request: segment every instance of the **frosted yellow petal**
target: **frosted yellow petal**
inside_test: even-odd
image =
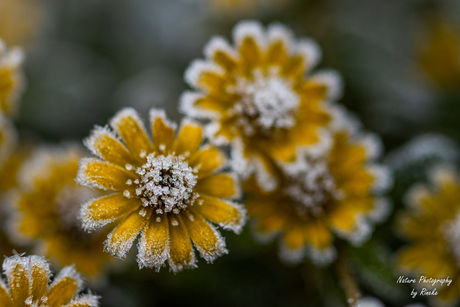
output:
[[[178,155],[189,153],[187,154],[194,154],[199,148],[201,144],[203,136],[203,130],[201,126],[197,124],[191,123],[185,123],[182,127],[177,137],[174,147],[173,151]]]
[[[133,187],[126,184],[128,180],[133,181],[139,177],[136,174],[132,173],[117,165],[95,159],[90,158],[88,159],[83,159],[80,166],[77,178],[80,184],[86,185],[92,187],[107,190],[121,191],[122,192],[126,190],[133,191]]]
[[[169,225],[170,239],[170,257],[169,261],[172,271],[179,271],[183,269],[183,267],[192,266],[195,262],[195,258],[194,254],[187,229],[180,215],[175,215],[171,217]]]
[[[310,223],[306,226],[305,233],[306,239],[313,245],[319,249],[324,250],[332,245],[333,237],[331,232],[322,222],[318,221],[319,222],[314,222]]]
[[[289,58],[289,59],[285,65],[284,70],[284,74],[287,76],[291,78],[300,78],[303,76],[306,64],[303,57],[301,56],[296,56]]]
[[[173,145],[175,136],[175,127],[165,119],[165,116],[163,112],[156,112],[156,109],[155,112],[151,111],[151,121],[152,129],[153,143],[157,151],[163,154],[167,154],[171,149]]]
[[[237,67],[237,63],[235,59],[230,55],[222,50],[218,50],[214,53],[213,58],[214,62],[221,66],[225,69],[225,71],[231,72],[232,71]]]
[[[262,217],[259,217],[257,225],[257,231],[258,231],[262,233],[268,233],[283,229],[286,224],[286,219],[284,215],[280,214],[272,213],[273,214],[268,214]]]
[[[48,272],[46,271],[47,267],[45,266],[36,265],[32,264],[31,273],[30,271],[31,276],[32,286],[32,294],[31,292],[32,297],[36,298],[40,298],[46,294],[49,280]]]
[[[182,216],[182,220],[183,220],[185,224],[191,239],[197,248],[203,258],[210,262],[225,252],[225,244],[219,233],[210,225],[205,220],[199,213],[191,210],[191,216]]]
[[[70,277],[66,276],[61,279],[52,286],[48,293],[48,299],[47,304],[51,307],[59,307],[63,306],[71,301],[71,300],[76,294],[78,287],[78,281]]]
[[[193,168],[198,167],[198,180],[199,180],[210,175],[221,167],[226,163],[226,158],[224,153],[216,147],[208,147],[201,150],[191,157],[189,161],[189,165]]]
[[[148,224],[143,230],[139,244],[139,248],[138,261],[141,268],[143,267],[156,268],[157,272],[163,266],[169,255],[169,223],[167,215],[157,215],[153,214]]]
[[[288,248],[293,249],[297,249],[304,245],[305,243],[304,232],[302,228],[298,225],[292,225],[285,231],[284,235],[284,239],[286,244]]]
[[[127,108],[120,111],[111,121],[111,125],[117,132],[121,137],[128,148],[133,154],[135,158],[142,162],[143,162],[145,157],[144,154],[148,154],[147,155],[153,151],[153,147],[151,142],[146,132],[145,128],[136,111],[135,110]],[[143,156],[144,158],[140,157]]]
[[[241,229],[243,221],[244,223],[245,214],[244,209],[238,205],[215,198],[210,196],[203,195],[199,198],[204,202],[200,205],[194,205],[193,210],[199,212],[202,216],[208,220],[221,226],[226,227],[232,229],[238,233]]]
[[[134,211],[124,220],[116,227],[108,237],[105,243],[105,249],[111,254],[119,258],[123,259],[125,258],[133,243],[145,226],[149,218],[152,211],[149,209],[147,215],[142,216],[139,211]]]
[[[243,70],[243,75],[250,76],[253,69],[261,65],[262,59],[262,53],[257,43],[253,37],[248,36],[244,38],[239,49],[241,66]]]
[[[17,263],[12,263],[13,267],[7,270],[6,274],[10,291],[10,294],[15,306],[20,307],[25,306],[25,300],[30,296],[29,289],[30,291],[29,284],[29,277],[25,268],[21,264]]]
[[[234,178],[229,174],[221,173],[223,174],[219,174],[211,175],[198,181],[195,187],[195,191],[202,195],[209,195],[221,198],[230,198],[234,196],[237,192],[236,188],[236,184]]]
[[[127,164],[136,165],[138,162],[121,142],[117,140],[107,128],[97,127],[92,133],[92,135],[85,141],[85,145],[96,154],[101,158],[109,162],[125,167]]]
[[[122,193],[115,193],[115,194],[104,196],[93,201],[84,206],[82,210],[82,216],[85,229],[86,228],[91,229],[97,226],[101,226],[116,220],[124,215],[137,209],[142,204],[139,198],[125,198]]]
[[[226,92],[226,88],[229,83],[229,81],[225,76],[221,75],[220,74],[213,71],[204,71],[200,74],[198,83],[202,87],[208,92],[213,93],[219,93]]]
[[[269,65],[277,65],[282,66],[286,63],[287,59],[287,55],[286,48],[283,42],[279,40],[274,42],[269,46],[269,48],[267,54],[267,61]]]
[[[355,224],[356,220],[356,211],[353,207],[340,205],[332,211],[329,216],[330,225],[343,231],[351,231]]]
[[[14,307],[13,302],[7,290],[4,286],[2,282],[0,280],[0,306],[9,307]]]

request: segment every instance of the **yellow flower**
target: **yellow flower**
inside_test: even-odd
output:
[[[357,134],[356,129],[349,121],[342,117],[342,124],[337,123],[330,146],[320,152],[316,151],[305,152],[303,159],[294,168],[287,165],[278,168],[278,176],[281,183],[277,189],[271,192],[264,192],[252,176],[244,184],[244,190],[247,194],[246,205],[249,216],[256,219],[255,229],[257,237],[263,241],[273,239],[277,234],[282,233],[280,257],[289,262],[299,262],[307,253],[314,263],[326,264],[335,259],[334,234],[346,239],[355,245],[362,244],[370,235],[372,223],[385,217],[389,207],[384,198],[378,196],[389,184],[389,175],[385,168],[375,164],[374,160],[379,154],[379,142],[375,136],[368,134]]]
[[[0,111],[7,115],[13,115],[17,108],[17,102],[22,91],[23,85],[23,80],[21,68],[23,57],[22,51],[18,48],[14,48],[10,50],[7,50],[6,46],[0,38]]]
[[[80,186],[75,183],[79,162],[84,152],[75,146],[68,145],[61,148],[42,148],[33,153],[31,157],[23,163],[19,171],[19,186],[15,203],[16,211],[16,217],[10,230],[12,237],[20,243],[22,239],[35,239],[40,249],[47,257],[57,261],[62,265],[75,264],[78,270],[86,275],[94,276],[99,273],[110,258],[107,254],[103,253],[102,248],[106,233],[88,234],[81,229],[81,223],[78,218],[81,203],[91,198],[102,195],[88,188]]]
[[[407,195],[406,200],[408,211],[400,214],[398,221],[399,230],[411,243],[402,249],[399,255],[399,263],[403,269],[419,276],[423,275],[432,278],[450,277],[453,281],[449,286],[438,287],[439,293],[438,297],[443,300],[449,300],[458,299],[460,294],[460,180],[453,170],[445,167],[437,167],[431,172],[429,186],[420,184],[413,187]]]
[[[153,144],[150,139],[141,120],[133,109],[128,108],[120,111],[110,122],[111,126],[121,138],[124,144],[120,142],[115,134],[107,128],[97,127],[86,141],[86,146],[101,159],[90,158],[82,160],[79,171],[78,180],[81,184],[92,187],[115,191],[116,193],[88,202],[82,207],[81,213],[84,229],[91,230],[116,221],[118,224],[105,241],[105,250],[119,258],[125,258],[133,243],[140,234],[137,259],[140,267],[155,267],[158,271],[168,259],[171,271],[177,272],[186,267],[195,267],[195,255],[191,244],[191,240],[204,259],[210,262],[226,252],[225,243],[219,232],[209,222],[239,232],[245,220],[245,213],[242,207],[225,199],[239,196],[234,176],[228,173],[214,173],[225,165],[226,161],[224,154],[216,148],[208,145],[202,146],[202,126],[187,120],[183,121],[179,133],[175,139],[175,125],[167,120],[163,111],[151,110],[150,116]]]
[[[457,89],[460,82],[460,28],[455,27],[454,23],[439,17],[429,24],[428,37],[420,47],[419,62],[422,68],[436,84],[445,89]]]
[[[91,294],[79,294],[83,286],[83,281],[81,277],[72,266],[65,267],[54,279],[53,283],[50,284],[51,273],[48,262],[44,258],[37,256],[33,256],[23,257],[19,255],[15,255],[4,260],[3,265],[3,270],[6,277],[6,283],[0,277],[0,305],[3,307],[16,307],[14,306],[35,307],[95,307],[99,306],[98,297]]]
[[[44,20],[44,9],[42,5],[43,1],[29,0],[0,0],[0,37],[4,39],[8,44],[13,45],[25,46],[33,40],[38,33]]]
[[[335,72],[325,71],[311,74],[312,69],[320,59],[320,50],[314,42],[308,39],[294,40],[294,36],[290,30],[279,24],[273,24],[265,31],[260,23],[253,21],[236,24],[233,34],[236,47],[232,47],[224,38],[219,37],[213,38],[205,48],[206,60],[195,60],[185,73],[185,80],[196,91],[184,93],[181,99],[181,109],[188,116],[210,120],[207,131],[211,139],[218,144],[232,143],[235,154],[242,158],[236,170],[246,176],[254,171],[263,175],[256,178],[271,176],[272,178],[259,182],[267,191],[277,187],[270,159],[286,162],[295,161],[298,148],[318,144],[322,139],[320,132],[330,121],[329,109],[326,102],[337,98],[340,94],[340,79]]]

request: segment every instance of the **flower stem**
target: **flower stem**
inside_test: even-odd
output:
[[[344,291],[347,297],[347,301],[350,307],[357,307],[360,298],[362,297],[357,284],[350,272],[348,264],[343,258],[339,256],[338,261],[337,259],[336,266],[339,280]]]

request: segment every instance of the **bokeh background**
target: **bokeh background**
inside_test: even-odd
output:
[[[15,123],[24,144],[56,144],[66,140],[82,141],[95,124],[102,125],[122,107],[132,106],[147,118],[147,111],[152,107],[165,109],[172,119],[179,121],[181,116],[177,108],[178,97],[187,87],[183,80],[183,71],[193,59],[202,57],[202,47],[214,35],[230,36],[235,23],[243,19],[257,19],[267,24],[276,20],[290,26],[298,37],[308,36],[316,40],[324,51],[320,67],[337,69],[342,75],[346,86],[341,102],[361,119],[366,129],[379,134],[385,146],[385,160],[395,171],[395,188],[390,192],[395,212],[401,209],[403,195],[413,183],[426,180],[426,169],[438,162],[458,163],[460,135],[460,1],[456,0],[212,0],[0,0],[0,35],[9,45],[22,46],[26,53],[25,70],[27,85]],[[178,306],[346,306],[346,300],[337,283],[335,270],[329,267],[315,267],[307,262],[293,267],[282,264],[276,256],[276,245],[260,245],[252,238],[250,222],[240,236],[225,232],[230,252],[210,265],[200,260],[198,269],[185,271],[175,275],[164,269],[159,273],[146,269],[139,271],[133,257],[124,262],[116,260],[111,270],[97,280],[88,280],[90,287],[102,297],[102,307]],[[377,227],[370,242],[359,248],[348,248],[348,253],[363,294],[377,297],[388,306],[400,306],[424,300],[411,300],[409,286],[395,284],[398,275],[393,266],[395,253],[405,242],[394,233],[393,214],[387,222]],[[18,252],[30,249],[14,247]]]

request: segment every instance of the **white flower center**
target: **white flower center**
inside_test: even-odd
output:
[[[265,76],[259,71],[255,71],[253,79],[248,79],[241,77],[237,79],[237,84],[233,87],[229,88],[229,92],[239,95],[241,98],[234,106],[230,112],[238,117],[236,124],[244,129],[245,134],[249,136],[254,134],[258,131],[268,133],[271,129],[292,128],[295,124],[295,112],[300,103],[300,97],[294,90],[290,81],[275,73]]]
[[[193,191],[197,181],[197,176],[194,171],[183,158],[171,155],[167,156],[162,155],[155,157],[153,153],[147,156],[147,162],[141,167],[137,168],[136,173],[140,175],[140,179],[133,182],[139,186],[136,189],[136,195],[141,198],[144,206],[156,208],[156,214],[170,213],[179,214],[181,210],[186,209],[188,205],[193,205],[199,194]]]
[[[316,216],[321,215],[323,212],[325,204],[331,199],[339,199],[342,195],[341,191],[336,188],[335,180],[329,171],[327,163],[323,161],[314,161],[309,163],[307,169],[298,174],[289,176],[289,183],[283,192],[288,196],[297,202],[296,210],[301,214],[311,213]]]

